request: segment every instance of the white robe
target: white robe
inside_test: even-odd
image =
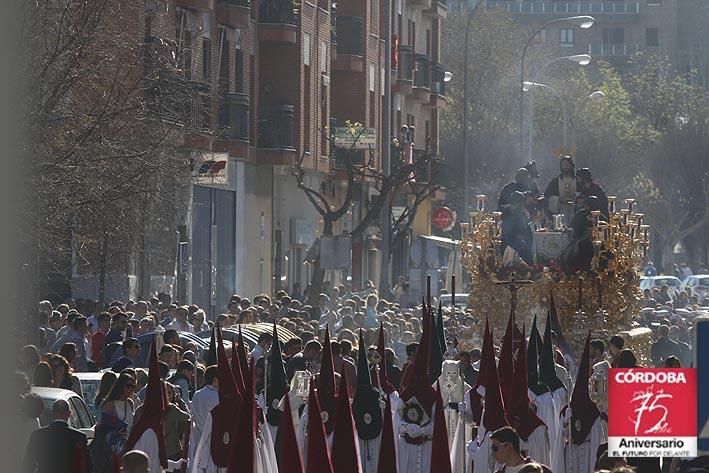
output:
[[[451,450],[450,456],[453,473],[470,473],[470,466],[471,458],[467,453],[466,446],[469,441],[473,440],[472,427],[473,429],[473,417],[469,406],[468,405],[465,413],[459,413],[454,435],[453,441],[449,446]]]
[[[216,473],[226,471],[226,468],[220,468],[215,465],[212,459],[211,450],[212,414],[210,413],[205,424],[203,426],[200,438],[195,449],[194,459],[190,463],[190,473]]]
[[[521,449],[527,452],[526,456],[532,458],[537,462],[551,467],[551,447],[547,425],[539,425],[530,435],[526,442],[522,441]]]
[[[188,454],[191,464],[194,460],[197,448],[201,438],[204,427],[211,415],[211,410],[218,405],[219,401],[218,391],[213,387],[208,385],[197,391],[194,395],[191,404],[191,425]]]
[[[364,440],[358,437],[360,460],[362,468],[362,473],[377,473],[381,436],[381,432],[378,436],[370,440]]]
[[[604,434],[605,428],[604,423],[599,416],[594,423],[585,441],[580,445],[576,445],[572,443],[566,444],[565,453],[564,464],[557,464],[555,468],[564,468],[552,471],[563,471],[566,473],[593,473],[596,461],[596,455],[599,447],[604,441]]]
[[[397,451],[398,471],[409,473],[428,473],[431,467],[432,447],[432,440],[426,441],[420,445],[413,445],[406,442],[399,434],[405,431],[408,424],[403,420],[399,414],[399,409],[403,406],[404,402],[398,396],[395,400],[392,396],[392,410],[394,413],[394,428],[397,434]],[[431,421],[422,428],[422,434],[432,438],[433,432],[435,410],[434,406],[431,416]]]
[[[492,473],[502,466],[495,462],[491,450],[492,441],[491,439],[492,431],[485,431],[485,433],[481,435],[475,440],[479,446],[472,458],[473,464],[473,473]],[[481,432],[485,429],[481,427]]]
[[[547,392],[537,396],[531,391],[528,392],[530,398],[536,406],[536,415],[546,424],[548,431],[549,443],[552,447],[550,452],[549,463],[550,467],[556,463],[559,457],[563,457],[563,442],[559,448],[559,440],[563,440],[562,429],[562,425],[560,421],[560,412],[565,404],[567,393],[566,388],[560,388],[552,393]]]

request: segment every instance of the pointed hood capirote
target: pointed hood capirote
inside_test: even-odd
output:
[[[397,461],[396,446],[393,427],[393,420],[391,408],[391,402],[387,398],[385,407],[381,441],[380,442],[377,473],[397,473]]]
[[[441,392],[439,383],[437,383],[434,418],[433,434],[432,439],[431,466],[430,473],[452,473],[452,469],[450,457],[450,451],[448,441],[448,435]]]
[[[535,315],[530,333],[529,342],[527,349],[527,368],[528,388],[537,396],[549,391],[548,387],[539,381],[539,336],[537,326],[537,318]]]
[[[569,405],[572,411],[571,420],[571,430],[573,443],[580,446],[587,438],[592,428],[594,423],[600,416],[600,411],[590,397],[588,384],[590,375],[590,331],[586,339],[580,365],[578,371],[575,385],[571,397]]]
[[[484,401],[484,409],[481,422],[482,427],[487,431],[493,431],[510,424],[505,415],[505,408],[501,392],[492,343],[488,343],[482,354],[481,367],[484,360],[486,365],[485,372],[484,386],[485,390]],[[491,333],[489,338],[492,339]]]
[[[293,424],[290,402],[288,393],[286,393],[283,399],[283,417],[278,429],[279,444],[278,453],[278,467],[279,473],[303,473],[303,464],[300,453]]]
[[[429,352],[431,343],[432,333],[431,315],[429,308],[424,304],[422,309],[423,313],[422,333],[421,340],[414,359],[413,366],[409,369],[410,374],[407,384],[403,388],[401,395],[401,399],[406,402],[415,397],[429,417],[432,415],[432,409],[435,401],[433,389],[429,380]]]
[[[336,389],[334,372],[335,373],[330,341],[329,330],[326,324],[322,354],[320,371],[317,380],[318,398],[320,406],[326,414],[326,418],[324,422],[327,435],[331,434],[334,428],[337,407],[335,389]]]
[[[218,326],[216,330],[217,339],[218,377],[219,383],[218,388],[219,404],[212,409],[212,425],[210,450],[214,464],[220,467],[227,467],[229,463],[230,453],[237,436],[242,405],[245,398],[238,388],[228,363],[221,330]]]
[[[502,394],[505,406],[509,409],[516,378],[516,376],[513,372],[514,368],[514,355],[513,351],[514,339],[513,313],[510,311],[506,330],[503,337],[497,369]]]
[[[441,338],[439,335],[439,329],[436,319],[433,315],[431,307],[429,307],[431,330],[430,344],[429,361],[429,383],[433,385],[440,376],[442,371],[443,353],[443,349],[441,343]],[[441,312],[441,305],[439,304],[438,312]],[[441,325],[442,323],[442,315],[441,317]]]
[[[527,388],[528,383],[527,373],[526,343],[523,333],[521,345],[517,357],[514,363],[514,375],[517,382],[513,386],[513,390],[510,397],[510,406],[505,405],[508,409],[508,419],[513,427],[517,430],[523,440],[527,441],[529,437],[540,425],[544,425],[544,423],[531,408]]]
[[[289,388],[285,367],[281,352],[276,323],[274,321],[273,328],[273,339],[268,367],[267,379],[268,379],[266,394],[267,411],[266,416],[269,424],[276,426],[281,422],[282,413],[278,408],[280,402],[283,396],[288,392]]]
[[[149,359],[149,368],[147,389],[141,417],[134,425],[126,444],[127,451],[132,449],[146,430],[152,429],[155,434],[157,439],[160,463],[164,469],[168,466],[163,426],[164,411],[166,407],[163,387],[163,383],[160,378],[156,345],[155,338],[151,344]]]
[[[308,424],[307,428],[308,442],[307,446],[306,473],[334,473],[331,461],[322,415],[323,410],[319,402],[317,393],[315,391],[312,382],[310,388],[308,406]]]
[[[232,445],[227,469],[227,473],[254,472],[256,463],[256,436],[258,428],[256,399],[253,394],[254,388],[255,361],[249,364],[245,379],[246,394],[244,396],[242,403],[242,410],[239,416],[239,422],[236,436]]]
[[[477,383],[468,393],[471,408],[473,415],[474,422],[479,426],[481,421],[483,410],[482,402],[483,398],[479,393],[477,388],[481,386],[485,386],[487,374],[488,369],[489,371],[488,361],[481,357]],[[486,313],[486,321],[483,336],[482,353],[484,353],[488,350],[492,350],[492,335],[489,328],[489,320]],[[492,370],[497,368],[493,365]]]
[[[383,323],[381,321],[378,336],[378,341],[377,350],[380,357],[379,366],[379,385],[388,396],[390,394],[397,389],[389,382],[388,377],[384,335]]]
[[[332,453],[332,458],[336,460],[337,469],[338,473],[361,473],[361,468],[359,454],[359,444],[355,431],[351,408],[350,407],[348,385],[346,377],[346,371],[343,371],[340,383],[337,405],[337,415],[333,434]]]
[[[359,345],[356,389],[352,405],[352,410],[357,431],[359,437],[365,440],[371,440],[377,437],[381,431],[383,421],[380,406],[380,394],[372,385],[368,363],[366,347],[364,341],[362,330],[360,328],[359,339]]]
[[[563,383],[556,374],[556,371],[554,357],[554,349],[552,339],[551,315],[548,315],[544,336],[544,340],[541,352],[539,368],[539,381],[547,385],[552,392],[565,387]]]

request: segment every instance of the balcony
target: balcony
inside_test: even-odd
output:
[[[617,14],[627,15],[632,14],[639,14],[640,9],[638,1],[625,1],[591,0],[583,1],[579,0],[575,1],[550,1],[530,0],[522,1],[484,0],[484,5],[486,9],[502,9],[512,14],[559,15],[569,16],[570,15],[592,15],[608,14],[612,15]]]
[[[231,140],[237,140],[248,141],[249,133],[249,96],[245,94],[235,93],[227,93],[220,98],[219,111],[219,120],[220,138]]]
[[[282,105],[274,109],[263,108],[259,114],[257,138],[257,144],[258,148],[285,150],[295,150],[294,123],[295,106],[291,105]]]
[[[448,9],[446,5],[445,6],[445,1],[439,0],[434,0],[431,4],[431,8],[423,12],[424,15],[444,19],[447,17]]]
[[[431,61],[425,54],[415,54],[414,59],[413,99],[420,103],[428,103],[430,98],[431,88]]]
[[[175,0],[175,6],[192,10],[200,12],[206,12],[214,10],[214,0]]]
[[[250,23],[250,0],[216,0],[216,10],[217,22],[220,24],[224,24],[234,28],[248,28]]]
[[[432,4],[432,0],[407,0],[406,5],[415,8],[419,9],[426,10],[430,8]]]
[[[184,109],[184,119],[186,127],[192,131],[201,132],[209,132],[211,124],[211,110],[210,89],[208,84],[194,81],[189,81],[189,94]]]
[[[431,62],[430,66],[431,70],[431,92],[429,105],[435,108],[439,108],[440,109],[445,108],[446,102],[445,97],[446,93],[445,86],[445,67],[441,64]]]
[[[630,43],[625,43],[621,44],[589,44],[588,50],[590,55],[605,57],[628,57],[636,54],[639,50],[638,44]]]
[[[265,42],[272,42],[294,44],[297,42],[297,28],[299,11],[295,4],[294,0],[262,0],[259,10],[259,15],[258,20],[260,24],[258,30],[259,40]]]
[[[413,51],[413,47],[406,45],[400,45],[398,48],[398,62],[396,80],[394,87],[393,93],[404,95],[411,95],[413,88],[414,72]]]

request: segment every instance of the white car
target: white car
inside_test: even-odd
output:
[[[670,296],[676,297],[678,292],[681,290],[682,283],[677,277],[671,276],[653,276],[641,280],[640,285],[641,290],[658,288],[658,289],[665,285],[668,286]]]
[[[42,400],[44,405],[44,409],[43,413],[40,417],[40,423],[43,427],[49,424],[52,419],[52,407],[55,401],[59,399],[64,399],[69,404],[70,410],[70,416],[68,420],[68,425],[84,433],[89,441],[93,440],[94,434],[94,428],[96,423],[95,418],[83,399],[73,391],[69,390],[55,388],[33,387],[30,392],[37,394]]]
[[[709,292],[709,275],[694,275],[688,277],[682,284],[681,289],[684,290],[690,287],[692,294],[698,296],[699,304],[706,303],[707,299],[707,295]]]
[[[456,309],[461,310],[466,310],[468,301],[469,294],[465,293],[455,293],[455,303]],[[441,304],[444,309],[451,307],[452,295],[449,293],[446,294],[442,294],[438,297]]]

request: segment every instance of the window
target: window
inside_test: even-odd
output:
[[[426,55],[431,58],[431,52],[432,46],[431,42],[432,42],[431,34],[431,30],[430,29],[426,29]]]
[[[547,32],[546,28],[544,28],[540,30],[538,34],[538,39],[540,43],[546,43],[547,41]]]
[[[560,47],[574,47],[574,29],[570,28],[561,28],[560,31]]]
[[[382,96],[384,96],[385,90],[385,68],[383,67],[381,68],[380,69],[380,92]]]
[[[222,94],[229,91],[230,81],[229,72],[230,74],[230,66],[229,62],[230,58],[230,42],[229,38],[233,34],[227,28],[220,26],[219,29],[219,42],[220,40],[219,49],[220,53],[219,56],[218,79],[219,93]]]
[[[376,88],[376,67],[373,63],[369,63],[369,75],[368,79],[369,85],[369,91],[371,92],[375,92]]]
[[[202,75],[205,82],[209,81],[211,77],[211,43],[209,38],[203,38],[202,49],[202,55],[203,53],[202,61]]]
[[[623,28],[604,28],[602,36],[603,44],[625,44],[624,36],[624,32]]]
[[[306,66],[310,66],[311,58],[311,35],[308,33],[303,33],[303,64]]]
[[[327,57],[328,59],[327,49],[328,43],[324,41],[321,41],[319,47],[319,65],[321,73],[327,73]]]
[[[659,28],[646,28],[646,47],[660,47],[659,34]]]
[[[235,91],[238,93],[243,93],[244,89],[244,57],[243,53],[240,49],[236,49],[235,54],[234,76],[235,78]]]

